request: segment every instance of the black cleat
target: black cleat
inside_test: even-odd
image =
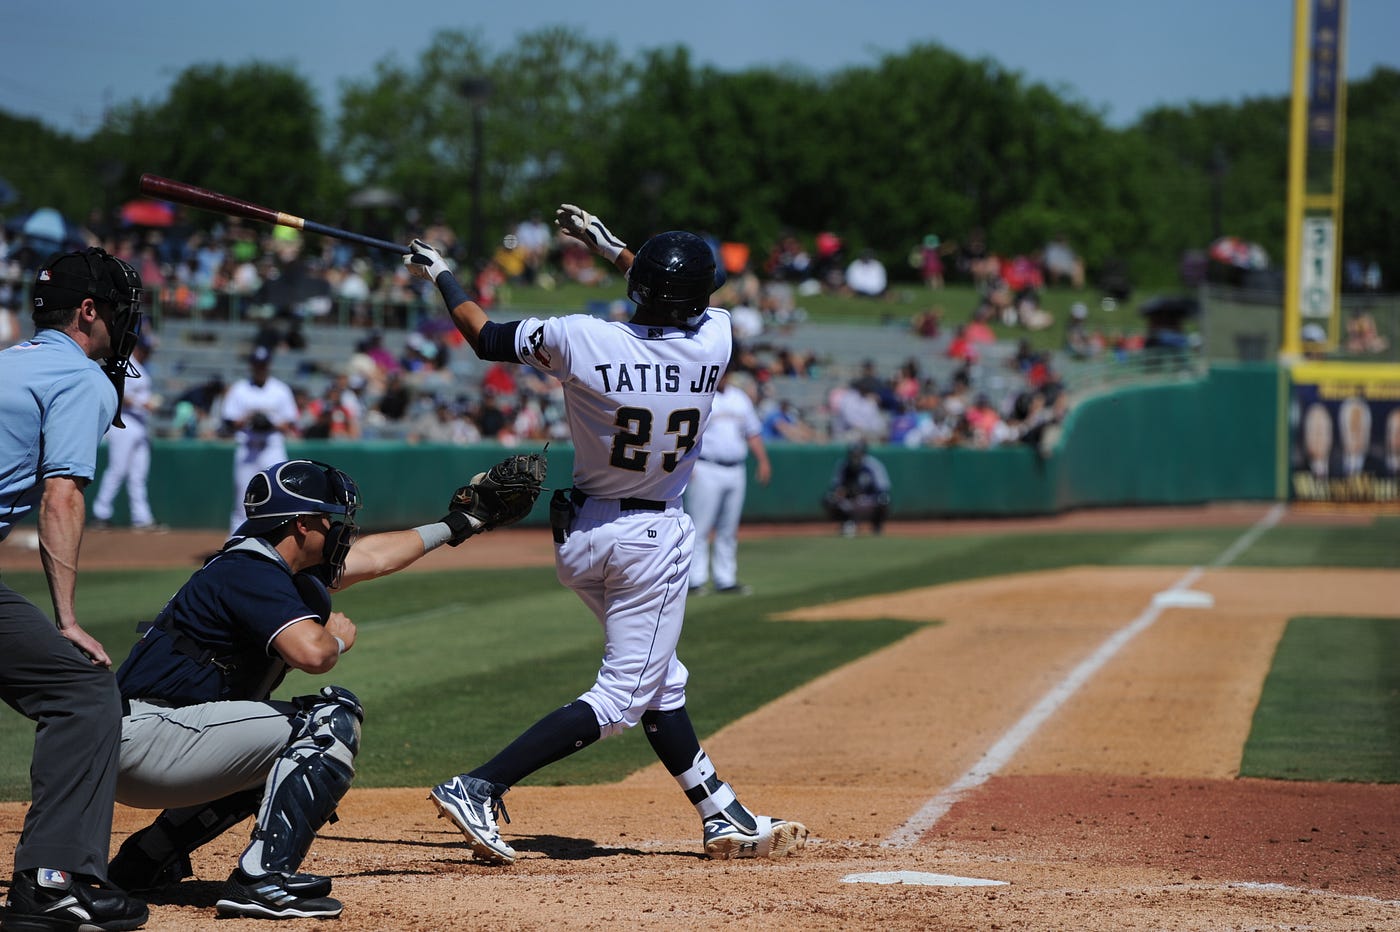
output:
[[[0,917],[0,929],[4,932],[128,932],[139,928],[146,923],[150,914],[144,902],[133,898],[109,883],[100,883],[89,877],[78,877],[68,872],[42,868],[16,872],[9,891],[8,908]]]
[[[338,918],[343,910],[342,902],[327,896],[307,895],[305,891],[313,888],[304,882],[318,881],[329,892],[330,879],[314,875],[295,875],[291,878],[275,873],[252,879],[237,867],[230,876],[224,893],[215,905],[219,915],[274,919],[309,918]],[[296,886],[298,882],[303,882],[299,891]]]

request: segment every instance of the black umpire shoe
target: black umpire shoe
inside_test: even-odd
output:
[[[236,867],[228,881],[223,896],[215,903],[218,915],[276,919],[305,918],[337,918],[343,910],[343,903],[331,897],[301,895],[292,885],[293,879],[274,873],[254,879]],[[306,875],[294,875],[296,881],[312,878],[329,884],[329,879]]]
[[[126,932],[138,929],[148,920],[149,912],[144,902],[131,897],[111,884],[53,869],[17,871],[9,890],[8,908],[0,917],[0,929],[4,932],[76,932],[80,930],[97,930],[101,932]]]

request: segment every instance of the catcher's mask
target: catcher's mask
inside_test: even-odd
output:
[[[641,308],[649,308],[677,326],[688,326],[707,309],[710,296],[716,288],[714,254],[709,245],[700,237],[686,231],[668,231],[649,238],[637,252],[628,274],[627,296]]]
[[[301,515],[324,514],[331,520],[331,526],[326,536],[322,565],[328,572],[318,574],[330,586],[336,585],[344,569],[344,563],[358,530],[355,517],[360,501],[357,484],[345,473],[323,462],[302,459],[278,463],[256,474],[248,484],[244,498],[246,518],[234,536],[266,536]]]

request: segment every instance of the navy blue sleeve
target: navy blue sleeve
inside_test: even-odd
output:
[[[489,321],[481,328],[476,353],[481,360],[518,363],[521,361],[515,349],[515,336],[521,322],[498,323]]]

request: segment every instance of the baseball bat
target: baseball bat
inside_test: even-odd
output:
[[[410,253],[409,247],[348,230],[327,225],[183,182],[145,172],[140,178],[139,190],[148,196],[227,215],[291,228],[360,244],[372,248],[404,254]]]

